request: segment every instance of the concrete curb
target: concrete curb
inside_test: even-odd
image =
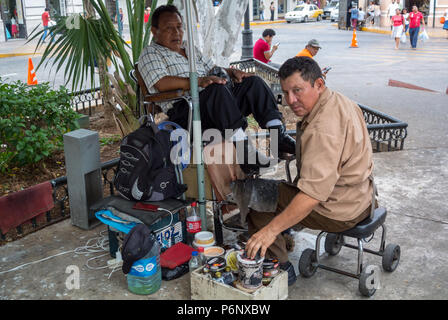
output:
[[[286,20],[280,20],[270,21],[270,20],[268,21],[251,22],[250,21],[250,26],[263,25],[273,24],[280,23],[286,23]],[[244,23],[242,23],[241,26],[244,26]]]
[[[9,53],[1,54],[0,52],[0,58],[6,58],[20,56],[40,56],[43,54],[39,53]]]

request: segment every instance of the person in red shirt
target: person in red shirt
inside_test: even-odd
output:
[[[42,42],[45,43],[45,41],[48,31],[48,24],[50,20],[49,8],[45,8],[45,10],[43,14],[42,15],[42,22],[44,29],[44,33],[42,38]]]
[[[409,29],[410,39],[412,49],[416,49],[420,27],[420,23],[421,24],[425,25],[422,13],[418,11],[418,9],[416,5],[412,6],[412,11],[409,15],[408,20],[410,21],[409,25]]]
[[[278,48],[279,43],[271,47],[272,41],[276,34],[273,29],[265,29],[262,34],[262,38],[258,39],[255,44],[253,48],[253,55],[255,59],[267,64],[269,64],[275,67],[279,68],[280,66],[276,64],[271,62],[270,59]]]
[[[150,15],[151,9],[150,7],[147,7],[145,11],[144,18],[144,22],[145,24],[148,23]]]
[[[396,9],[396,13],[393,17],[392,15],[391,21],[393,25],[392,37],[395,39],[395,49],[397,50],[399,49],[399,45],[400,39],[402,35],[405,30],[404,22],[404,18],[401,14],[401,12],[399,8]]]

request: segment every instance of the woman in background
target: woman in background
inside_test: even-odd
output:
[[[404,18],[401,14],[401,11],[398,7],[395,11],[395,15],[391,17],[392,25],[393,25],[392,36],[395,40],[395,49],[398,50],[401,36],[405,30]]]
[[[409,14],[406,8],[403,8],[402,13],[403,17],[405,21],[405,32],[407,32],[409,28],[409,22],[408,20]]]

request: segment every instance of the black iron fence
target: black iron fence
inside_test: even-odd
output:
[[[92,115],[92,108],[103,104],[103,100],[100,87],[74,92],[73,91],[72,96],[71,105],[75,108],[76,112],[84,114]]]

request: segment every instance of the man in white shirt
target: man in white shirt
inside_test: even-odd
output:
[[[360,7],[358,13],[358,26],[359,24],[361,27],[364,22],[365,18],[365,14],[366,14],[362,9],[362,7]]]
[[[392,21],[392,16],[394,16],[396,12],[396,9],[399,8],[399,4],[394,1],[396,0],[392,0],[392,4],[391,2],[388,7],[388,12],[389,20],[391,23],[391,31],[393,26]]]

